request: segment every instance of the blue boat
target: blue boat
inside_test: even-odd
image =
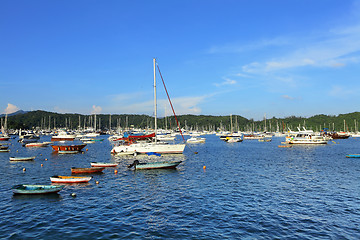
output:
[[[360,158],[360,154],[347,154],[346,157],[349,158]]]
[[[60,191],[64,188],[64,185],[33,185],[19,184],[21,185],[16,185],[12,187],[12,190],[14,194],[25,194],[29,195],[44,194],[49,194],[56,193]]]

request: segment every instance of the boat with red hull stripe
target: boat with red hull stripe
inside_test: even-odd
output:
[[[78,151],[78,152],[82,150],[86,145],[87,144],[81,144],[77,145],[73,144],[74,145],[52,145],[53,150],[56,152],[63,151],[61,152],[68,151]]]

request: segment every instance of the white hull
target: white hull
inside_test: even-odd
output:
[[[50,177],[51,182],[54,183],[84,183],[88,182],[93,178],[91,177]]]
[[[295,139],[290,141],[287,143],[292,144],[327,144],[327,141],[323,140],[312,140],[310,139],[298,140]]]
[[[187,140],[187,143],[205,143],[206,139],[204,138],[195,137],[191,137],[191,138]]]
[[[136,143],[129,145],[125,145],[115,146],[111,151],[111,153],[116,154],[130,154],[143,153],[147,153],[151,152],[163,154],[182,154],[184,150],[185,146],[185,144],[165,144],[145,143]]]

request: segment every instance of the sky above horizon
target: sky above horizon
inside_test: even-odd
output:
[[[0,9],[0,113],[10,113],[20,109],[25,111],[40,110],[63,113],[140,114],[154,115],[153,98],[153,58],[156,58],[177,114],[214,115],[240,115],[249,119],[261,120],[266,113],[267,118],[294,116],[309,117],[317,114],[336,115],[360,110],[360,12],[360,1],[341,0],[273,0],[221,0],[128,1],[106,0],[51,0],[3,0]],[[159,75],[157,75],[158,116],[171,115],[171,110]]]

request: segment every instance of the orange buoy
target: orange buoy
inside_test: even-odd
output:
[[[88,149],[85,150],[88,151]]]
[[[41,167],[43,167],[43,164],[41,164]]]
[[[99,184],[99,181],[96,181],[96,184]]]
[[[49,160],[47,159],[46,157],[45,161]]]
[[[23,168],[24,173],[26,170],[26,168]]]
[[[118,170],[115,169],[114,172],[116,175],[118,172]]]
[[[203,166],[204,171],[206,168],[206,166]]]

